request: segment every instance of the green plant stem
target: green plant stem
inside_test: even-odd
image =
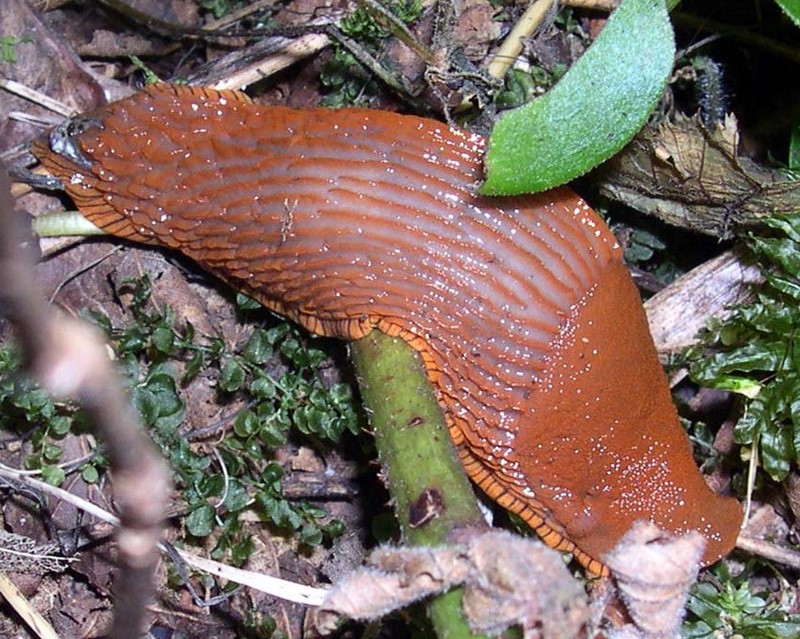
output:
[[[351,344],[351,353],[357,372],[364,402],[369,412],[379,455],[405,544],[433,546],[445,544],[450,532],[457,527],[485,527],[469,481],[455,455],[442,414],[416,352],[401,340],[373,331],[370,335]],[[457,590],[432,599],[429,605],[429,615],[439,638],[453,639],[472,636],[461,612],[461,591]],[[411,528],[409,521],[410,508],[424,492],[435,490],[441,497],[443,506],[440,513],[426,524]]]
[[[93,224],[77,211],[72,211],[43,214],[32,219],[32,226],[33,232],[40,237],[54,237],[77,236],[82,237],[100,235],[107,235],[104,231]]]

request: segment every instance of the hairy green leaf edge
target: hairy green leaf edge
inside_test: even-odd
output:
[[[587,172],[619,151],[644,124],[661,96],[671,71],[675,52],[674,37],[664,0],[623,0],[593,44],[549,92],[525,106],[507,113],[499,119],[491,135],[486,160],[487,178],[480,192],[490,195],[511,195],[543,191],[565,183]]]
[[[796,26],[800,27],[800,0],[774,0],[778,5]]]

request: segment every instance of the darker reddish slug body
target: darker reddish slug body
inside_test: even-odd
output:
[[[238,92],[157,85],[90,115],[71,119],[34,147],[44,166],[61,180],[84,216],[112,235],[179,251],[234,286],[318,334],[357,340],[374,329],[403,338],[420,353],[467,473],[492,498],[527,521],[552,547],[571,551],[593,573],[604,573],[603,557],[638,519],[649,519],[668,532],[698,531],[707,539],[703,563],[715,561],[734,547],[742,515],[738,503],[710,491],[693,461],[688,440],[679,423],[638,296],[613,235],[585,202],[565,188],[522,198],[487,198],[474,194],[482,175],[484,139],[430,120],[370,110],[300,110],[259,106]]]

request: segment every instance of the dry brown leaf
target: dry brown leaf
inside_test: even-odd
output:
[[[0,572],[32,572],[40,574],[51,571],[61,572],[65,570],[70,560],[61,555],[59,545],[54,543],[44,544],[37,544],[33,539],[0,530]]]
[[[585,593],[566,568],[560,555],[537,540],[523,538],[504,532],[494,531],[473,537],[466,545],[435,548],[382,547],[371,554],[368,567],[354,571],[331,590],[317,613],[317,629],[323,634],[331,632],[341,615],[359,620],[373,620],[428,596],[444,592],[458,585],[464,584],[464,614],[473,631],[496,634],[512,626],[521,626],[528,637],[568,639],[578,634],[588,619],[588,606]]]
[[[619,155],[604,165],[598,173],[603,193],[636,209],[655,216],[670,224],[722,238],[732,237],[734,230],[758,226],[760,218],[778,213],[800,209],[800,183],[780,171],[767,169],[738,154],[739,131],[735,117],[730,115],[712,131],[707,131],[696,117],[679,116],[673,121],[646,128]]]
[[[538,637],[566,639],[577,636],[588,619],[588,602],[583,588],[568,571],[560,555],[539,542],[498,531],[479,536],[470,545],[469,557],[474,568],[471,579],[466,585],[464,597],[464,610],[472,630],[495,635],[514,625],[521,625],[526,637]]]
[[[463,548],[426,548],[382,547],[372,553],[369,560],[371,565],[353,571],[329,591],[322,605],[316,612],[316,626],[321,635],[330,634],[337,626],[339,617],[343,616],[362,621],[378,619],[393,611],[407,606],[428,596],[447,591],[469,572]]]
[[[464,548],[458,546],[450,547],[431,548],[383,547],[377,549],[370,555],[369,564],[381,571],[394,573],[400,576],[400,582],[403,588],[419,589],[431,592],[441,592],[464,580],[468,577],[470,570]]]
[[[698,532],[692,531],[680,537],[669,536],[650,522],[639,521],[631,529],[605,558],[630,615],[640,632],[639,636],[649,639],[672,639],[677,638],[690,586],[695,582],[705,541]]]

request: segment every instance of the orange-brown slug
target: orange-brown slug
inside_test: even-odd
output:
[[[592,573],[604,573],[603,557],[638,519],[649,519],[668,532],[700,531],[707,541],[703,562],[712,563],[733,548],[742,516],[738,502],[712,493],[695,465],[655,351],[640,301],[613,235],[586,203],[566,188],[526,197],[488,198],[476,194],[486,142],[481,137],[425,119],[369,110],[296,110],[256,105],[240,92],[157,85],[92,114],[71,119],[34,145],[41,163],[62,182],[84,216],[111,235],[179,251],[225,281],[318,334],[356,340],[375,329],[401,337],[420,353],[467,473],[489,496],[527,521],[551,547],[571,551]]]

